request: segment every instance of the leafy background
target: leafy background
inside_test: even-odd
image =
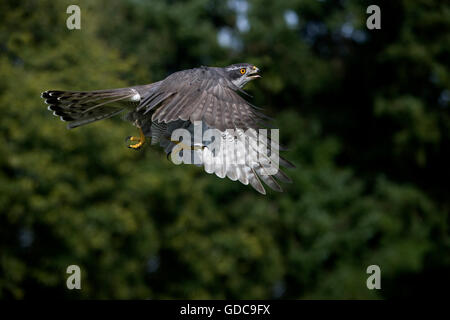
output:
[[[225,0],[164,1],[160,0],[92,1],[2,0],[0,8],[0,299],[42,298],[79,299],[171,299],[175,298],[292,299],[376,299],[440,295],[432,286],[450,282],[449,194],[450,132],[450,6],[445,1],[431,0],[405,1]],[[208,175],[195,167],[173,165],[158,148],[148,147],[137,153],[125,147],[124,138],[134,133],[134,128],[117,118],[70,131],[48,112],[39,94],[48,89],[94,90],[155,82],[174,71],[204,65],[224,66],[236,62],[250,62],[263,69],[263,78],[248,85],[247,89],[254,97],[251,101],[276,118],[284,144],[291,150],[285,155],[299,167],[288,172],[295,182],[281,194],[271,192],[265,197],[240,184]],[[78,264],[82,271],[82,290],[66,290],[67,265]],[[366,268],[375,263],[382,269],[382,290],[366,289]],[[382,30],[366,29],[366,9],[371,3],[381,6]],[[66,7],[72,3],[81,6],[81,30],[66,29]]]

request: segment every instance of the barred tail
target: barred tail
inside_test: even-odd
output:
[[[53,111],[54,116],[59,116],[61,120],[69,122],[67,127],[70,129],[114,116],[120,113],[126,109],[138,105],[141,97],[138,91],[133,88],[123,88],[119,89],[103,90],[82,92],[68,91],[54,91],[52,90],[43,92],[41,96],[49,106],[47,109]]]

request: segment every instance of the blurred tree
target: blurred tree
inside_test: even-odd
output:
[[[382,12],[382,30],[365,30],[367,1],[269,1],[265,0],[121,1],[77,1],[82,13],[81,30],[66,29],[66,7],[74,1],[2,1],[0,5],[0,133],[0,298],[31,298],[40,296],[70,298],[381,298],[438,294],[429,290],[430,283],[448,281],[449,251],[448,145],[449,139],[449,43],[450,7],[439,1],[379,2]],[[38,94],[50,88],[89,90],[153,82],[176,70],[203,65],[223,65],[247,61],[262,67],[264,79],[248,86],[255,104],[262,106],[280,123],[282,139],[290,148],[287,154],[300,168],[289,173],[295,181],[284,193],[262,197],[247,187],[204,174],[200,168],[172,165],[157,148],[149,147],[138,153],[126,148],[123,139],[134,132],[132,127],[116,118],[71,131],[47,111]],[[70,291],[65,288],[66,268],[75,263],[82,269],[82,291]],[[366,268],[375,263],[382,269],[382,291],[369,291],[366,287]]]

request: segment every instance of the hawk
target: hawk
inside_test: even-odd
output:
[[[261,77],[259,68],[246,62],[225,67],[202,67],[176,72],[162,80],[154,83],[124,88],[80,92],[51,90],[41,93],[50,111],[68,123],[67,127],[71,129],[114,116],[124,112],[124,118],[138,128],[139,136],[128,137],[126,141],[132,141],[128,148],[140,149],[149,138],[152,144],[161,144],[168,156],[181,149],[180,156],[184,152],[191,152],[196,159],[195,165],[202,166],[207,173],[214,173],[221,178],[227,177],[233,181],[237,180],[246,185],[250,184],[254,189],[263,194],[267,193],[260,180],[275,191],[283,192],[278,182],[291,183],[291,179],[280,169],[278,165],[290,168],[296,168],[293,164],[280,156],[278,151],[283,150],[273,137],[259,140],[257,131],[267,125],[268,117],[257,110],[262,110],[251,104],[238,93],[246,94],[243,87],[250,81]],[[193,134],[197,125],[204,130],[211,129],[219,133],[214,149],[212,146],[212,139],[204,139],[187,141],[174,140],[172,136],[176,129],[184,129]],[[263,161],[269,158],[268,154],[277,155],[275,171],[267,169],[263,162],[273,164],[273,160]],[[254,152],[246,152],[245,161],[236,162],[232,156],[243,158],[241,151],[248,149]],[[234,150],[230,153],[226,147],[231,140],[237,147],[238,151]],[[269,152],[262,151],[264,146]]]

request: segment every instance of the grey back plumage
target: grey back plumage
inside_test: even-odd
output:
[[[233,128],[257,128],[265,117],[235,91],[239,90],[227,76],[222,68],[202,67],[174,73],[162,81],[155,90],[143,96],[140,104],[136,109],[144,114],[154,110],[152,121],[166,123],[178,120],[189,121],[204,121],[211,127],[216,128],[222,131]]]

